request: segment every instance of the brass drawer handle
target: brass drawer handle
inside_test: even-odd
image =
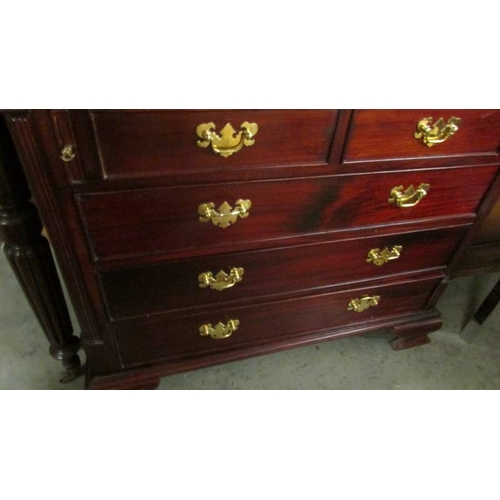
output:
[[[252,146],[255,142],[254,136],[258,133],[258,125],[255,123],[244,122],[240,125],[240,129],[237,133],[229,122],[226,124],[219,133],[216,130],[216,125],[211,122],[198,125],[196,128],[196,135],[200,138],[197,142],[197,146],[201,148],[206,148],[210,145],[214,153],[226,158],[239,151],[245,146]]]
[[[442,143],[457,132],[461,123],[461,118],[455,117],[451,117],[445,125],[444,119],[440,118],[436,123],[432,124],[433,118],[429,117],[419,121],[417,125],[417,132],[413,135],[417,139],[421,139],[423,143],[429,147],[432,147],[437,144]]]
[[[364,311],[371,307],[378,305],[381,298],[380,296],[366,296],[359,299],[353,299],[349,302],[347,310],[357,312],[359,313]]]
[[[226,228],[237,221],[238,217],[243,218],[248,217],[251,206],[252,205],[250,200],[243,200],[241,199],[236,201],[236,205],[234,209],[225,201],[222,204],[216,211],[215,206],[213,202],[201,204],[198,209],[199,217],[200,222],[207,222],[211,221],[214,225],[222,228]]]
[[[226,325],[220,322],[213,327],[212,324],[205,324],[200,326],[199,331],[200,336],[205,337],[210,337],[214,339],[222,339],[227,338],[231,336],[233,332],[237,330],[240,323],[239,320],[229,320]]]
[[[69,162],[73,160],[74,159],[76,155],[74,151],[74,147],[73,146],[68,144],[69,145],[65,145],[61,151],[60,158],[62,160],[65,162]]]
[[[398,259],[401,255],[403,247],[401,246],[394,246],[391,251],[386,247],[381,251],[377,248],[370,250],[367,256],[366,263],[372,263],[377,266],[381,266],[392,260]]]
[[[232,268],[229,274],[227,274],[222,270],[218,272],[214,278],[212,272],[206,272],[202,273],[198,276],[199,286],[201,288],[205,288],[210,287],[211,289],[221,291],[233,287],[237,283],[242,281],[244,272],[244,268]]]
[[[394,204],[398,207],[405,208],[413,207],[417,205],[420,201],[423,198],[427,195],[430,189],[430,184],[421,183],[416,191],[413,185],[409,186],[405,191],[403,186],[394,187],[390,193],[390,197],[388,201],[390,204]]]

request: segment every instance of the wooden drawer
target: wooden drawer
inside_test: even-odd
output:
[[[273,165],[327,164],[338,112],[334,110],[228,110],[136,111],[92,111],[86,121],[80,114],[73,114],[74,127],[79,145],[90,144],[88,137],[93,137],[98,154],[94,161],[100,162],[101,177],[113,179],[215,171]],[[257,123],[258,130],[254,137],[255,142],[226,157],[214,152],[210,145],[204,148],[198,147],[197,127],[201,124],[214,123],[217,134],[229,122],[237,133],[244,122]],[[87,166],[90,177],[95,167]],[[227,148],[223,147],[221,152],[227,154]]]
[[[79,195],[77,198],[90,245],[96,260],[105,260],[161,254],[166,257],[190,256],[250,249],[249,245],[260,246],[283,245],[282,239],[346,229],[403,223],[460,215],[473,215],[486,190],[497,173],[497,166],[430,170],[316,178],[300,180],[222,184],[198,187],[162,188],[155,189]],[[226,201],[235,209],[238,199],[251,200],[252,205],[246,218],[235,217],[235,223],[225,228],[217,227],[210,222],[200,222],[199,206],[212,201],[217,209]],[[405,187],[427,183],[431,186],[428,194],[413,208],[399,208],[388,202],[391,189],[401,185]]]
[[[359,110],[354,112],[343,157],[343,163],[349,163],[373,161],[454,156],[498,156],[500,143],[500,110]],[[461,118],[458,131],[443,142],[428,147],[421,139],[415,138],[418,124],[423,118],[433,117],[433,124],[443,117],[445,124],[453,117]]]
[[[403,315],[424,310],[433,292],[441,281],[440,277],[433,275],[424,279],[410,279],[395,283],[289,300],[254,304],[246,307],[229,307],[222,310],[211,310],[191,315],[173,314],[167,317],[116,323],[114,329],[118,351],[124,368],[157,361],[224,352],[281,339],[297,337],[306,332],[311,333],[362,323],[366,329],[366,323],[386,317]],[[201,336],[199,330],[202,325],[222,323],[227,325],[230,320],[236,320],[240,323],[230,337],[217,339]],[[378,305],[359,312],[347,310],[351,299],[359,299],[367,295],[380,297]]]
[[[219,307],[235,300],[260,299],[267,296],[328,287],[348,282],[378,278],[392,274],[446,266],[450,257],[468,228],[460,226],[444,229],[404,233],[360,239],[354,239],[288,248],[228,254],[177,261],[99,273],[101,287],[111,318],[124,318],[151,314],[174,309],[215,304]],[[392,249],[399,245],[400,258],[386,261],[367,262],[371,249]],[[210,286],[201,288],[198,278],[201,273],[211,272],[214,278],[222,269],[228,277]],[[231,286],[224,289],[215,289],[222,284]],[[237,270],[231,275],[231,269]]]

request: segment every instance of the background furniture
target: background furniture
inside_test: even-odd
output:
[[[442,320],[434,306],[465,251],[470,247],[499,197],[498,162],[500,112],[493,110],[278,110],[74,111],[9,111],[3,113],[68,287],[82,331],[82,344],[87,356],[87,388],[152,387],[166,374],[387,327],[394,331],[393,349],[401,349],[429,342],[427,334],[439,328]],[[76,341],[62,312],[48,336],[70,369],[77,372]],[[10,194],[0,206],[8,230],[1,237],[10,246],[28,198]],[[7,156],[1,163],[5,178],[22,177],[18,163]],[[39,226],[30,233],[30,242],[39,239]],[[63,311],[57,299],[45,308]],[[17,194],[17,187],[8,179],[9,192]]]
[[[471,274],[480,273],[496,272],[500,271],[500,199],[497,199],[489,208],[482,223],[477,227],[477,231],[470,245],[461,257],[453,271],[453,277],[458,276],[466,276]]]
[[[470,245],[464,252],[453,271],[453,277],[458,276],[466,276],[478,273],[500,272],[500,199],[497,199],[488,210],[482,223],[478,225],[478,229]],[[469,341],[477,336],[481,326],[498,305],[500,301],[500,280],[494,287],[478,308],[465,326],[461,335]]]

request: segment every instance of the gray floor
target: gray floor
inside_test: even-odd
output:
[[[334,341],[172,376],[162,379],[160,389],[500,389],[500,306],[488,319],[475,336],[464,338],[459,334],[467,320],[500,276],[494,274],[457,279],[448,287],[439,304],[445,327],[431,335],[431,344],[395,353],[387,345],[392,335],[383,331]],[[83,389],[83,378],[62,386],[58,381],[62,371],[60,365],[49,356],[47,343],[3,255],[0,260],[0,389]]]

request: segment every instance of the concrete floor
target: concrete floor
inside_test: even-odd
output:
[[[452,282],[441,299],[438,307],[443,315],[444,327],[431,335],[431,344],[399,352],[392,351],[388,344],[392,334],[383,331],[319,344],[163,378],[159,389],[500,389],[500,306],[488,319],[475,336],[465,339],[460,336],[460,332],[472,313],[499,278],[500,274],[492,274],[457,279]],[[83,389],[83,377],[69,384],[60,384],[61,365],[49,356],[48,344],[33,315],[3,254],[0,259],[0,389]],[[72,315],[75,328],[77,324]]]

